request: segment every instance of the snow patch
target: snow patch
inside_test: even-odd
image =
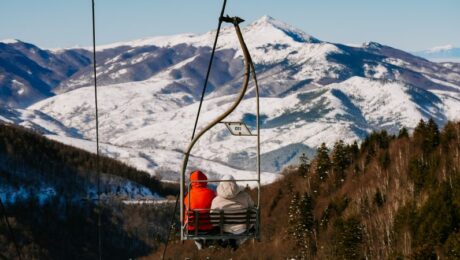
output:
[[[9,44],[13,44],[21,42],[22,41],[20,41],[16,39],[2,39],[4,40],[0,40],[1,43]]]
[[[432,48],[426,51],[428,53],[434,53],[442,51],[447,51],[455,48],[454,47],[454,46],[450,44],[446,45],[440,46],[437,46]]]

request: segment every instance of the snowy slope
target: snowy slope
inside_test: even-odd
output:
[[[282,156],[285,152],[282,148],[298,144],[305,145],[304,150],[298,152],[309,152],[308,148],[315,148],[323,142],[330,146],[339,139],[351,142],[362,138],[373,130],[385,129],[394,133],[404,126],[413,128],[421,118],[435,118],[441,126],[448,120],[460,120],[459,106],[460,94],[456,93],[432,92],[402,83],[354,77],[342,82],[277,98],[265,97],[261,99],[261,110],[264,119],[261,133],[262,153],[266,155],[271,154],[278,162],[262,161],[264,172],[276,172],[290,159]],[[180,152],[185,148],[188,142],[198,104],[181,104],[182,97],[169,94],[155,96],[154,91],[162,88],[164,81],[152,81],[100,87],[100,133],[102,142],[111,145],[103,146],[103,153],[153,173],[157,172],[165,179],[173,179],[178,175],[169,176],[180,168],[182,156]],[[224,126],[220,125],[203,137],[194,150],[190,168],[207,166],[205,168],[220,175],[229,171],[237,175],[251,176],[246,170],[254,170],[254,164],[241,162],[241,158],[255,158],[255,139],[250,137],[236,137],[229,135]],[[78,127],[85,138],[94,140],[93,106],[83,100],[91,100],[93,93],[92,88],[81,88],[77,90],[62,94],[34,105],[30,109],[44,111],[70,127]],[[208,99],[202,107],[201,126],[224,111],[230,104],[235,96],[230,95]],[[232,121],[246,121],[251,126],[250,113],[255,109],[255,98],[247,98],[227,120]],[[53,139],[58,140],[91,150],[89,146],[54,135]],[[272,180],[275,176],[265,173],[266,181]],[[84,101],[73,103],[68,100]],[[154,95],[156,102],[150,102]]]
[[[0,123],[14,124],[29,128],[34,130],[44,135],[49,134],[54,134],[62,136],[67,136],[77,138],[83,138],[83,136],[78,129],[66,126],[62,123],[54,118],[42,112],[35,110],[16,109],[8,107],[0,107]]]
[[[302,151],[311,154],[323,142],[330,146],[340,138],[348,142],[360,140],[373,130],[385,129],[395,134],[403,126],[411,129],[422,119],[434,118],[441,126],[449,120],[460,120],[460,68],[452,63],[438,64],[399,50],[373,42],[366,43],[359,47],[324,42],[273,18],[266,16],[244,27],[243,33],[256,66],[261,87],[262,139],[262,166],[264,184],[273,181],[281,168],[295,162]],[[164,180],[177,180],[183,157],[182,151],[188,146],[215,31],[200,35],[190,34],[152,38],[108,45],[98,47],[98,65],[100,132],[103,153],[159,176]],[[95,127],[94,118],[94,100],[90,68],[84,68],[62,82],[57,89],[58,95],[41,101],[20,112],[16,120],[3,118],[19,124],[34,124],[50,130],[44,133],[50,138],[94,152]],[[203,137],[193,150],[189,169],[200,168],[211,173],[211,177],[231,173],[237,177],[253,178],[255,166],[255,137],[232,137],[222,124]],[[232,102],[241,84],[243,64],[235,33],[231,27],[225,27],[219,39],[218,49],[199,123],[200,128],[224,111]],[[251,82],[247,97],[227,120],[244,121],[254,130],[255,114],[254,90]],[[40,117],[27,117],[26,113],[45,115],[54,123],[46,126]]]

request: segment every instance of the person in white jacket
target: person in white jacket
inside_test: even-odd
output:
[[[211,207],[211,211],[217,211],[222,210],[225,212],[239,212],[237,211],[245,212],[246,209],[254,206],[254,202],[248,193],[241,189],[236,183],[233,177],[228,174],[221,179],[230,181],[220,182],[217,188],[217,196],[213,199]],[[246,230],[246,224],[225,224],[223,227],[223,231],[228,233],[237,234],[243,234]]]

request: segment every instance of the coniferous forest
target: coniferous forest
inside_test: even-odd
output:
[[[197,251],[192,243],[188,242],[182,245],[179,241],[172,241],[166,259],[181,259],[188,257],[195,259],[276,259],[460,259],[460,123],[447,123],[440,131],[433,120],[420,122],[411,135],[406,129],[401,129],[398,135],[391,135],[384,131],[372,133],[360,144],[346,144],[340,141],[332,147],[320,146],[314,158],[301,157],[298,167],[285,168],[283,179],[262,188],[262,242],[249,241],[237,250],[214,248]],[[149,259],[158,259],[160,250],[155,254],[150,255]]]

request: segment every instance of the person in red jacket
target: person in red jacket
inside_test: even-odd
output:
[[[195,171],[190,174],[191,187],[190,191],[186,196],[184,200],[185,212],[185,216],[187,225],[189,232],[194,232],[195,228],[194,223],[194,215],[189,215],[189,210],[198,209],[200,210],[199,213],[200,218],[198,226],[198,232],[210,232],[213,230],[213,226],[209,220],[209,214],[212,202],[215,196],[215,192],[207,187],[207,182],[193,182],[200,180],[200,181],[207,180],[207,178],[205,174],[198,170]],[[199,250],[206,244],[206,241],[195,241]]]

